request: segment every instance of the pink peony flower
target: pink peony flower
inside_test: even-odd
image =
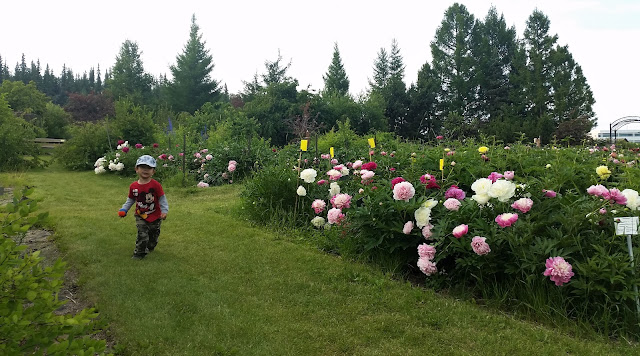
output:
[[[228,164],[231,165],[237,165],[237,161],[233,160],[230,160]]]
[[[207,154],[205,158],[207,159],[205,160],[212,160],[213,156],[211,154]]]
[[[461,189],[459,189],[456,185],[452,185],[445,193],[445,198],[454,198],[458,200],[464,200],[466,196],[466,193]]]
[[[377,169],[377,164],[374,162],[368,162],[363,164],[362,164],[361,168],[367,170],[373,171],[373,170]]]
[[[599,211],[600,214],[603,215],[607,213],[607,210],[605,208],[601,208]]]
[[[124,144],[126,142],[123,140],[118,140],[117,144],[120,145]]]
[[[425,239],[430,240],[433,234],[433,233],[430,228],[434,227],[430,224],[426,224],[422,229],[422,234]]]
[[[139,149],[143,148],[143,145],[141,143],[137,143],[136,145],[135,143],[135,148]]]
[[[546,260],[545,266],[546,268],[543,274],[545,276],[550,276],[550,279],[555,282],[556,286],[560,286],[564,284],[569,282],[571,278],[574,274],[572,271],[572,266],[561,257],[551,257]]]
[[[330,163],[333,165],[334,165],[338,164],[338,160],[336,159],[331,159]]]
[[[203,149],[199,152],[203,153],[207,153],[208,151],[208,149],[206,148],[204,149]]]
[[[200,153],[201,152],[196,152],[194,155],[194,157],[199,158],[203,157],[202,156]]]
[[[499,179],[503,177],[503,175],[499,173],[495,172],[492,172],[487,178],[493,182],[491,183],[494,183]]]
[[[129,147],[126,146],[121,148],[122,152],[127,153],[129,151]]]
[[[475,253],[479,255],[484,255],[488,254],[491,250],[489,246],[486,242],[485,243],[486,239],[485,237],[476,236],[472,238],[471,246],[472,248]]]
[[[363,170],[360,171],[361,179],[361,183],[364,184],[369,184],[374,176],[376,174],[372,171],[371,171],[363,169]]]
[[[424,243],[419,245],[417,249],[419,257],[425,258],[432,261],[435,256],[436,252],[436,248],[434,246]]]
[[[369,155],[374,155],[375,153],[375,151],[374,150],[370,150],[369,153]]]
[[[154,148],[158,148],[159,146],[159,144],[157,143],[153,143],[152,147]]]
[[[352,167],[353,169],[357,169],[361,168],[363,164],[362,160],[355,160],[357,161],[353,162]]]
[[[518,214],[514,213],[505,213],[498,215],[495,219],[496,223],[502,228],[510,226],[518,220]]]
[[[420,180],[422,184],[426,185],[426,189],[440,189],[440,187],[437,183],[435,176],[429,174],[425,174],[420,177]]]
[[[457,152],[453,151],[448,151],[446,154],[446,156],[452,156]]]
[[[380,154],[380,155],[385,156],[387,155],[387,152],[386,151],[382,151]]]
[[[452,232],[454,237],[458,238],[458,239],[468,233],[468,225],[464,224],[462,224],[455,227]]]
[[[429,259],[422,257],[420,257],[417,262],[418,267],[425,275],[429,276],[433,274],[437,273],[437,269],[436,264]]]
[[[461,205],[461,202],[458,200],[454,198],[448,198],[443,204],[447,210],[448,209],[450,211],[458,211]]]
[[[533,200],[532,200],[528,198],[521,198],[517,200],[510,206],[513,208],[519,210],[523,213],[527,213],[531,208],[533,204]]]
[[[622,205],[626,205],[627,201],[627,198],[622,194],[620,190],[616,188],[613,188],[609,190],[608,195],[608,199],[613,203]]]
[[[396,168],[394,167],[390,167],[389,170],[389,171],[393,172],[396,171]]]
[[[391,181],[392,188],[394,188],[396,184],[401,183],[399,182],[404,182],[405,180],[404,178],[400,177],[395,177],[397,178],[393,178]]]
[[[317,184],[317,185],[321,185],[329,183],[328,182],[328,181],[324,179],[322,179],[318,181]]]
[[[162,154],[158,156],[158,159],[162,160],[166,160],[167,159],[167,155],[166,154]]]
[[[234,172],[236,169],[236,165],[232,164],[229,164],[228,167],[228,171],[230,172]]]
[[[513,180],[515,175],[514,171],[506,171],[503,173],[503,177],[507,180]]]
[[[407,202],[415,195],[415,189],[411,183],[406,181],[398,183],[394,186],[393,191],[393,198],[396,200],[403,200]]]
[[[343,193],[342,193],[334,195],[331,199],[330,202],[334,208],[340,208],[338,209],[349,208],[350,206],[350,202],[352,197],[350,195]]]
[[[342,176],[341,172],[337,170],[333,169],[330,170],[326,172],[328,173],[326,173],[329,177],[329,179],[335,181],[339,180]]]
[[[329,224],[335,224],[339,225],[344,220],[345,216],[339,208],[333,208],[328,211],[327,218]]]
[[[200,181],[197,185],[197,187],[202,188],[210,187],[209,186],[209,184],[201,181],[201,183]]]
[[[314,210],[316,214],[318,214],[324,211],[326,206],[325,200],[317,199],[312,202],[311,206]]]
[[[441,135],[437,135],[439,136],[436,136],[437,141],[438,140],[442,140],[444,137]]]
[[[554,198],[558,195],[557,194],[555,191],[543,189],[543,192],[545,197]]]
[[[407,221],[404,225],[403,229],[403,233],[407,235],[409,235],[413,229],[414,228],[414,224],[413,221]]]

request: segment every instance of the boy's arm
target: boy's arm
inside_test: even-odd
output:
[[[122,207],[119,211],[119,215],[123,217],[127,215],[126,214],[133,205],[135,202],[135,200],[131,198],[127,198],[126,202],[124,203]],[[125,214],[120,214],[120,212],[122,212]]]
[[[163,196],[159,197],[159,201],[161,213],[165,214],[168,213],[169,209],[168,201],[166,197],[166,195],[161,195]]]

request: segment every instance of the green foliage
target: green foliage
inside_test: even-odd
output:
[[[31,114],[39,117],[45,111],[46,103],[51,100],[43,93],[38,90],[35,83],[31,82],[25,85],[23,82],[19,81],[11,82],[13,81],[5,80],[0,87],[0,95],[4,94],[6,100],[13,111],[21,115],[27,114]]]
[[[59,259],[51,267],[42,266],[43,258],[39,256],[39,251],[31,252],[26,251],[26,246],[18,245],[30,227],[41,222],[47,217],[47,213],[34,214],[37,209],[37,202],[29,197],[34,189],[25,189],[16,193],[12,201],[5,205],[0,212],[0,222],[2,230],[0,245],[0,353],[7,355],[30,354],[65,355],[102,354],[105,349],[105,341],[93,337],[100,330],[95,320],[98,315],[93,308],[85,309],[74,315],[59,315],[54,312],[66,302],[57,298],[62,285],[65,264]]]
[[[344,222],[330,226],[331,233],[319,231],[323,248],[349,256],[358,256],[381,263],[394,272],[418,273],[416,247],[424,242],[422,229],[414,229],[407,234],[402,231],[404,224],[415,220],[415,212],[425,206],[429,208],[431,237],[426,242],[437,249],[435,261],[441,273],[427,277],[427,285],[470,294],[514,311],[530,314],[545,321],[561,318],[578,320],[605,334],[639,337],[633,286],[640,281],[636,276],[640,270],[631,266],[623,239],[614,236],[613,216],[639,216],[633,204],[626,206],[585,194],[590,186],[601,184],[609,188],[640,190],[640,173],[636,167],[636,149],[626,150],[613,147],[572,149],[556,147],[537,149],[520,144],[505,148],[500,142],[486,143],[448,141],[435,147],[400,142],[391,136],[378,134],[372,159],[378,164],[372,182],[362,182],[358,175],[350,173],[337,180],[341,192],[351,196],[351,206],[341,210],[347,216]],[[290,227],[311,226],[310,222],[316,215],[310,204],[317,199],[324,200],[328,207],[319,215],[328,219],[326,212],[331,206],[327,195],[328,185],[305,183],[290,169],[297,166],[297,149],[292,145],[279,152],[280,156],[274,167],[258,172],[247,184],[243,195],[245,208],[257,222],[267,222],[276,219],[289,222]],[[323,153],[334,147],[338,161],[348,167],[357,160],[369,161],[367,138],[355,136],[348,126],[318,138],[319,151]],[[469,198],[476,193],[471,188],[478,179],[508,171],[515,171],[514,193],[503,201],[492,197],[487,205]],[[573,265],[575,275],[568,284],[558,288],[543,275],[546,258],[560,256]],[[400,177],[413,184],[417,193],[408,201],[394,200],[390,180]],[[457,211],[450,211],[441,203],[446,200],[445,193],[454,184],[467,194]],[[318,174],[316,181],[329,179],[326,173],[336,165],[324,160],[303,160],[300,169],[313,168]],[[492,251],[487,255],[476,255],[470,243],[473,235],[485,237]],[[519,217],[514,226],[500,227],[494,219],[502,213],[518,213]],[[524,214],[511,205],[520,198],[530,198],[534,207]],[[452,236],[453,229],[461,224],[469,225],[469,233],[461,238]],[[608,165],[612,176],[600,178],[595,172],[599,165]],[[426,173],[437,179],[438,186],[429,187],[421,180]],[[297,186],[305,187],[306,194],[297,196]],[[556,191],[557,197],[546,197],[546,190]],[[483,156],[479,151],[479,146],[487,146]],[[439,159],[443,159],[443,170],[439,169]]]
[[[12,170],[24,168],[32,166],[36,166],[40,163],[37,157],[37,148],[34,143],[30,142],[37,135],[38,129],[21,118],[15,117],[4,98],[4,95],[0,95],[0,170]],[[26,156],[30,156],[30,159],[25,159]]]
[[[69,131],[71,138],[55,150],[53,157],[68,169],[77,170],[82,170],[93,169],[95,161],[105,153],[110,148],[109,139],[109,132],[106,121],[93,123],[89,122],[79,123],[69,126]],[[114,139],[112,135],[111,140]]]
[[[145,72],[141,57],[141,53],[136,42],[129,40],[125,40],[120,49],[119,53],[116,57],[116,62],[111,71],[111,79],[106,81],[110,91],[115,99],[120,100],[128,100],[141,106],[149,100],[151,93],[151,88],[153,81],[153,77],[149,74]]]
[[[68,138],[69,136],[67,131],[67,127],[71,120],[71,115],[67,113],[64,109],[57,105],[52,103],[47,103],[44,111],[43,116],[44,128],[46,132],[46,136],[52,138]]]
[[[206,103],[214,101],[218,98],[220,91],[218,82],[211,78],[211,73],[214,67],[213,59],[209,52],[205,47],[205,41],[202,40],[202,35],[199,33],[200,29],[196,22],[195,14],[191,20],[191,25],[189,39],[187,43],[184,47],[183,52],[176,57],[176,64],[170,67],[173,76],[173,80],[168,86],[169,99],[174,110],[179,112],[183,111],[192,113]]]
[[[154,142],[154,136],[156,129],[153,120],[153,113],[146,108],[135,104],[131,101],[127,100],[121,100],[116,102],[115,107],[115,119],[108,119],[112,136],[132,143],[133,144],[139,143]]]
[[[328,94],[333,94],[339,96],[347,96],[349,93],[349,80],[343,65],[337,43],[334,43],[334,51],[332,56],[332,60],[327,72],[323,77],[324,85],[323,93]]]

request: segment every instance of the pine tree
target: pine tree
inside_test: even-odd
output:
[[[95,90],[96,93],[101,93],[103,89],[102,86],[102,82],[101,75],[100,66],[98,63],[97,72],[97,76]]]
[[[475,113],[479,119],[490,125],[490,119],[504,117],[508,109],[510,85],[509,76],[517,47],[516,36],[516,31],[513,26],[508,29],[503,14],[499,16],[495,7],[491,7],[484,21],[479,24],[478,37],[476,55],[478,66],[476,77],[478,84],[478,99],[479,105]]]
[[[170,69],[173,75],[173,80],[168,87],[168,90],[174,110],[179,111],[194,112],[207,102],[216,101],[220,94],[219,82],[211,78],[211,73],[214,67],[213,60],[209,52],[205,47],[205,41],[202,40],[202,36],[199,32],[200,28],[196,23],[195,13],[192,17],[189,40],[185,46],[182,53],[177,56],[176,61],[176,65],[172,65]]]
[[[278,50],[278,58],[274,61],[265,61],[266,72],[262,75],[262,79],[265,85],[268,86],[274,84],[291,83],[294,79],[288,76],[287,73],[291,65],[291,60],[287,65],[282,65],[282,61],[283,59],[281,55],[280,50]]]
[[[134,103],[139,105],[145,103],[150,97],[153,80],[152,76],[145,72],[139,49],[137,43],[133,41],[127,40],[122,45],[119,53],[116,57],[116,61],[111,72],[112,76],[108,84],[115,99],[128,98]]]
[[[93,67],[91,67],[89,73],[88,83],[89,87],[89,92],[95,92],[95,71]]]
[[[438,93],[439,107],[439,114],[442,118],[446,129],[453,138],[477,133],[477,121],[475,116],[478,103],[476,78],[477,64],[474,54],[477,27],[474,16],[470,14],[464,5],[456,3],[446,10],[444,18],[437,30],[435,38],[431,45],[431,49],[433,60],[432,64],[434,72],[441,86]]]
[[[5,72],[5,61],[4,63],[1,55],[0,58],[0,85],[4,80],[8,80],[9,78],[9,74],[6,70]]]
[[[422,66],[418,73],[418,77],[416,83],[412,85],[408,91],[408,109],[406,123],[407,137],[415,139],[418,138],[429,139],[433,139],[441,133],[442,129],[442,124],[441,120],[436,114],[436,103],[437,105],[436,95],[440,87],[436,76],[428,62]]]
[[[334,50],[331,63],[325,76],[323,76],[324,84],[324,88],[323,93],[329,95],[347,96],[349,93],[349,80],[343,65],[337,43],[334,43]]]
[[[389,79],[389,58],[387,52],[385,48],[381,48],[378,53],[376,58],[374,62],[374,69],[373,79],[369,79],[370,92],[380,91],[381,89],[385,87]]]
[[[400,53],[400,49],[396,39],[393,39],[392,42],[388,70],[389,68],[389,76],[386,84],[382,91],[386,104],[385,116],[387,117],[395,133],[405,138],[414,136],[414,134],[406,121],[407,112],[409,103],[406,91],[406,85],[404,82],[404,72],[405,68],[403,59]]]

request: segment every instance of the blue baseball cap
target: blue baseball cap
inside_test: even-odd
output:
[[[146,165],[153,168],[156,168],[156,161],[152,156],[148,155],[144,155],[139,157],[136,163],[136,167],[140,165]]]

